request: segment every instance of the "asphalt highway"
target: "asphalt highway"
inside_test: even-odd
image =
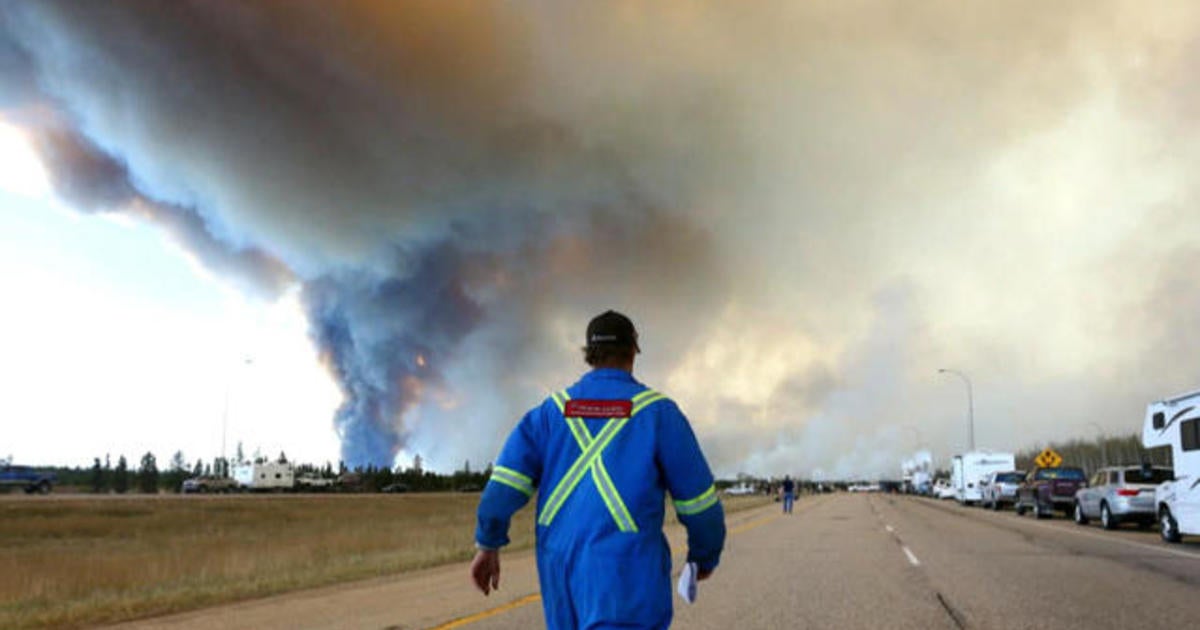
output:
[[[1200,621],[1200,541],[1170,546],[1161,543],[1154,531],[1140,532],[1134,529],[1106,532],[1095,526],[1081,527],[1059,516],[1046,521],[926,499],[873,494],[843,495],[802,499],[791,516],[773,516],[743,532],[734,527],[722,565],[710,581],[702,582],[698,602],[690,606],[677,599],[674,628],[716,629],[853,628],[933,629],[982,628],[1195,628]],[[476,630],[510,630],[544,627],[537,602],[454,627]]]
[[[674,628],[717,629],[847,628],[946,629],[967,628],[1195,628],[1200,617],[1200,539],[1166,546],[1153,530],[1104,531],[1095,525],[1082,527],[1060,516],[1044,521],[927,499],[879,494],[839,494],[801,499],[790,517],[779,514],[778,504],[730,516],[728,546],[721,566],[711,579],[701,583],[698,602],[689,606],[677,598]],[[135,628],[324,628],[522,630],[544,627],[531,555],[518,553],[503,558],[502,590],[485,599],[468,585],[465,564],[401,577],[310,591],[141,622]],[[682,550],[683,532],[674,527],[668,534],[676,548]]]

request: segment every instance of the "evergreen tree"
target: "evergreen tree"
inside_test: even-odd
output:
[[[186,470],[186,461],[182,451],[176,451],[171,460],[171,470],[174,472],[182,472]]]
[[[159,478],[159,482],[162,487],[174,492],[180,492],[183,481],[188,477],[189,469],[184,454],[180,451],[176,451],[171,459],[169,470]]]
[[[201,459],[197,459],[192,469],[192,477],[199,477],[205,475],[205,465]]]
[[[235,461],[240,464],[245,462],[245,458],[243,445],[240,440],[237,445],[236,452]]]
[[[93,493],[100,494],[105,491],[105,471],[101,465],[100,458],[94,458],[94,463],[92,467],[91,483]]]
[[[157,468],[155,456],[151,452],[147,452],[142,458],[138,476],[138,485],[141,492],[152,494],[157,493],[158,486],[159,472]]]
[[[128,465],[125,456],[120,455],[113,477],[113,486],[115,491],[119,494],[123,494],[127,492],[129,484]]]

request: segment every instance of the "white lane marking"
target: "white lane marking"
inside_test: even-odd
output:
[[[1192,553],[1164,547],[1154,546],[1142,543],[1124,540],[1080,530],[1061,527],[1035,522],[1026,522],[1025,525],[1033,526],[1048,530],[1074,534],[1104,541],[1118,543],[1151,551],[1159,552],[1183,557],[1195,560],[1200,560],[1200,554]]]
[[[1081,531],[1078,527],[1074,528],[1061,527],[1035,521],[1028,521],[1018,515],[1017,519],[1019,524],[1057,532],[1079,535],[1103,541],[1118,543],[1150,551],[1173,555],[1195,560],[1200,560],[1200,554],[1120,539],[1101,534],[1084,531]],[[982,516],[981,520],[993,518],[997,521],[1013,515],[1008,513],[1007,515],[1000,515]],[[963,513],[962,518],[970,518]]]
[[[894,528],[890,525],[885,525],[885,527],[886,531],[890,533],[894,533]]]
[[[907,557],[909,562],[914,566],[920,566],[920,562],[917,558],[907,546],[902,546],[902,549]]]

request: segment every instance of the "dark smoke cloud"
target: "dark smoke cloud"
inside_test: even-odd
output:
[[[1195,17],[1094,2],[1046,10],[1043,4],[877,3],[756,7],[635,3],[315,2],[62,2],[6,3],[0,11],[0,105],[33,135],[61,195],[81,210],[136,213],[160,223],[209,266],[270,292],[299,282],[317,348],[347,395],[335,421],[349,463],[387,464],[399,449],[417,449],[444,465],[493,456],[510,419],[579,369],[579,332],[589,316],[611,306],[630,311],[646,340],[639,373],[679,398],[711,443],[718,468],[801,466],[845,473],[856,467],[882,471],[924,441],[941,454],[961,447],[960,391],[936,376],[937,367],[961,367],[978,378],[980,438],[1005,449],[1068,432],[1062,417],[1092,417],[1115,429],[1125,421],[1112,410],[1174,378],[1176,365],[1149,360],[1193,323],[1185,316],[1155,318],[1162,308],[1180,314],[1198,223],[1187,211],[1121,239],[1121,221],[1152,221],[1154,207],[1194,171],[1195,150],[1175,140],[1194,135],[1189,88]],[[1147,247],[1162,234],[1173,234],[1169,246]],[[1190,209],[1194,193],[1171,202]],[[1111,394],[1073,395],[1088,386]]]
[[[358,273],[326,277],[306,284],[305,297],[314,336],[343,387],[347,402],[337,411],[336,424],[344,449],[353,462],[391,463],[406,437],[401,420],[425,387],[438,386],[439,372],[431,367],[433,362],[447,359],[447,352],[477,324],[483,309],[466,294],[462,279],[469,274],[461,267],[472,262],[448,243],[427,250],[407,277],[380,278]]]
[[[673,209],[658,209],[641,193],[623,161],[602,147],[585,147],[574,131],[522,103],[530,58],[520,42],[518,22],[477,8],[361,3],[296,3],[280,6],[207,3],[113,5],[58,3],[13,8],[4,16],[10,34],[18,43],[16,69],[39,78],[20,106],[44,108],[71,127],[35,129],[36,143],[52,172],[57,192],[79,209],[144,213],[176,234],[182,244],[218,272],[238,271],[272,287],[290,279],[300,282],[314,341],[346,397],[334,420],[349,464],[391,465],[428,390],[449,390],[441,373],[456,359],[491,365],[480,381],[534,360],[536,328],[568,311],[576,323],[611,304],[654,299],[682,319],[708,299],[693,295],[696,282],[719,287],[705,235]],[[506,365],[490,360],[494,347],[457,355],[461,341],[484,325],[505,327]],[[472,417],[497,417],[495,395],[488,409],[472,410]],[[514,403],[503,401],[501,417],[511,417]]]
[[[273,257],[254,247],[230,245],[214,234],[213,227],[197,210],[148,198],[136,189],[124,164],[102,151],[86,138],[72,130],[50,125],[29,127],[32,143],[45,163],[56,193],[75,208],[89,212],[119,212],[139,216],[162,228],[181,246],[212,271],[231,280],[247,291],[269,298],[276,297],[293,281],[291,272]]]

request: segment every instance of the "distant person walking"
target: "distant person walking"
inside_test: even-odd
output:
[[[793,512],[793,508],[795,496],[795,483],[789,476],[785,476],[781,488],[783,503],[783,513],[790,514]]]
[[[591,320],[587,328],[584,359],[592,369],[575,384],[550,396],[521,419],[504,445],[479,503],[476,536],[477,553],[470,567],[473,582],[486,595],[500,584],[499,549],[509,543],[510,518],[537,492],[537,564],[546,623],[549,630],[666,629],[672,617],[671,552],[663,532],[665,492],[671,494],[676,513],[688,532],[688,561],[697,564],[698,580],[708,578],[718,565],[726,533],[723,510],[716,493],[712,475],[688,421],[673,401],[632,378],[634,355],[640,351],[636,330],[628,317],[609,310]]]

